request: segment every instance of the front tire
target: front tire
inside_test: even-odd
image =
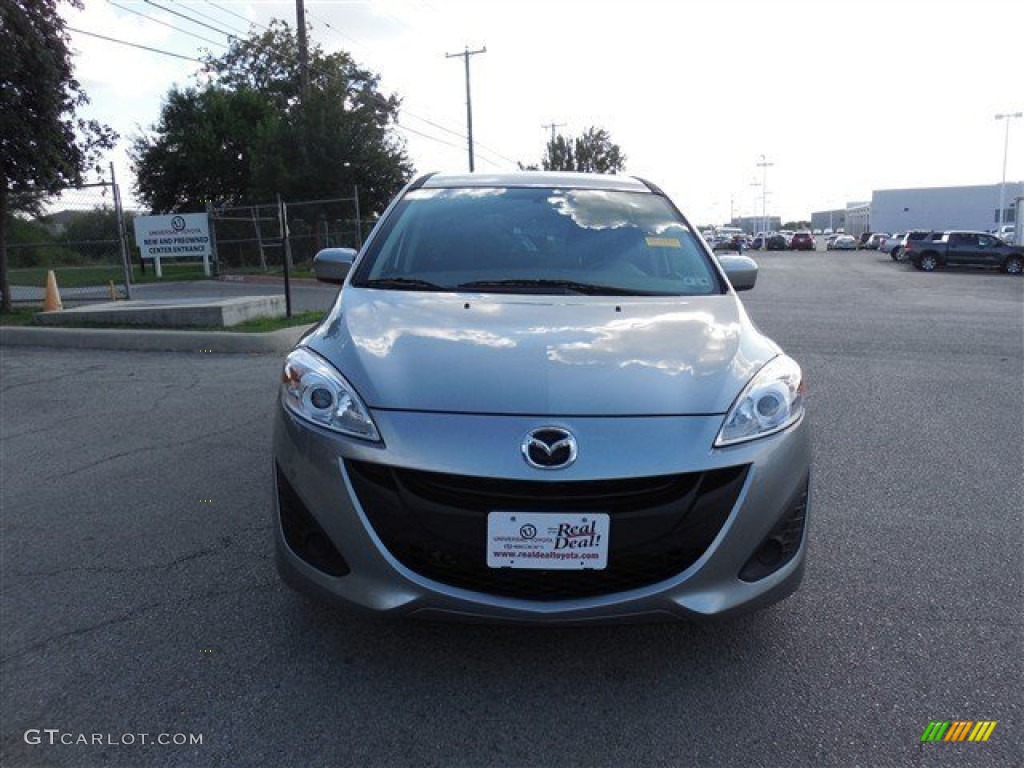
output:
[[[891,250],[890,254],[892,261],[899,261],[899,254],[900,248],[897,246]]]
[[[1003,268],[1007,274],[1016,275],[1024,274],[1024,257],[1016,255],[1012,255],[1005,260]]]
[[[921,256],[916,263],[916,266],[921,270],[927,272],[933,272],[938,266],[938,260],[935,254],[927,253]]]

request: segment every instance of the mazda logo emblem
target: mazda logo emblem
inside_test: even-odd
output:
[[[532,466],[539,469],[561,469],[569,466],[576,460],[578,451],[577,443],[575,437],[565,429],[550,426],[536,429],[528,433],[523,440],[521,446],[522,453],[527,463]]]

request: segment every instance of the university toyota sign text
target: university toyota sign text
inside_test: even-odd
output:
[[[143,259],[179,258],[198,258],[207,259],[212,255],[207,213],[189,213],[138,217],[134,219],[135,238]]]

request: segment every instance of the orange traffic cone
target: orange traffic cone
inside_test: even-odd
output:
[[[58,288],[54,271],[48,271],[46,289],[43,307],[44,311],[51,311],[62,310],[63,307]]]

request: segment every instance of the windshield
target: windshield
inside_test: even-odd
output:
[[[352,281],[353,286],[397,290],[474,291],[512,293],[623,295],[697,295],[723,292],[721,285],[696,236],[663,197],[654,194],[611,191],[522,188],[446,188],[412,190],[397,206],[361,261]]]

